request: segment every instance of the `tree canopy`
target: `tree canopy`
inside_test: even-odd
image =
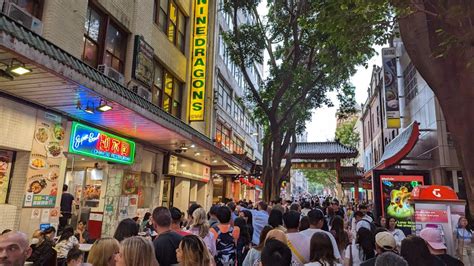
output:
[[[388,5],[371,5],[369,0],[358,0],[348,4],[346,0],[319,1],[301,0],[267,0],[268,15],[262,19],[257,12],[258,0],[223,0],[223,10],[232,16],[232,29],[224,34],[231,58],[241,70],[248,86],[248,97],[255,106],[255,117],[259,123],[265,126],[263,161],[264,196],[266,200],[278,196],[281,182],[286,178],[290,169],[292,156],[295,150],[296,134],[303,130],[306,122],[311,118],[312,110],[326,104],[331,104],[326,95],[329,90],[350,90],[347,81],[355,72],[355,66],[363,64],[374,54],[373,45],[384,43],[390,36],[389,29],[392,23],[376,23],[385,19],[391,13]],[[262,63],[264,59],[262,50],[268,53],[269,76],[260,84],[253,83],[248,70],[252,67],[255,61]],[[244,22],[243,16],[253,16],[249,23]],[[366,2],[364,8],[353,3]]]

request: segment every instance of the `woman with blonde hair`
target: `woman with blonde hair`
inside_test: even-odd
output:
[[[195,235],[188,235],[183,237],[178,247],[176,250],[176,254],[177,260],[180,264],[180,266],[205,266],[214,265],[213,260],[210,253],[201,238]]]
[[[115,238],[107,237],[108,238],[103,238],[96,240],[94,244],[93,244],[89,253],[87,262],[95,266],[115,266],[115,257],[119,252],[120,248],[119,243]]]
[[[120,253],[116,257],[116,266],[134,266],[138,265],[143,266],[159,266],[155,256],[154,248],[152,242],[148,239],[143,237],[135,236],[127,238],[121,242]]]
[[[207,247],[212,256],[217,255],[216,246],[216,239],[215,241],[214,236],[210,231],[210,227],[208,222],[207,217],[206,211],[202,208],[197,208],[192,214],[192,220],[189,232],[201,238]]]
[[[287,244],[288,242],[287,236],[286,235],[281,229],[277,228],[269,231],[266,237],[265,241],[267,241],[270,239],[275,239],[280,241],[283,243]]]

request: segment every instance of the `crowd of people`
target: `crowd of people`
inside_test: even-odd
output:
[[[84,261],[93,266],[115,265],[120,266],[144,265],[223,266],[297,266],[301,265],[322,266],[413,265],[417,266],[456,265],[474,265],[471,252],[472,233],[465,218],[461,217],[455,233],[457,252],[452,256],[448,254],[440,230],[425,227],[418,235],[407,235],[397,227],[397,220],[393,217],[373,217],[370,205],[348,203],[342,207],[337,199],[329,198],[311,197],[295,201],[276,200],[268,204],[262,201],[255,204],[246,201],[221,203],[212,206],[208,212],[198,204],[191,204],[185,214],[177,208],[156,207],[151,213],[146,213],[142,219],[124,219],[117,226],[114,236],[94,240],[89,237],[85,222],[80,221],[75,230],[70,226],[65,226],[57,238],[54,228],[34,232],[30,241],[24,233],[13,231],[5,231],[0,236],[0,265],[23,265],[26,261],[33,265],[83,265]],[[94,243],[86,254],[78,248],[80,243]]]

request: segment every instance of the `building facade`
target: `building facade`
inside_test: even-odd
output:
[[[402,42],[398,39],[393,43],[396,50],[396,57],[398,76],[398,94],[400,98],[400,110],[401,128],[395,129],[387,128],[386,118],[385,101],[383,91],[383,72],[380,67],[374,66],[367,100],[363,107],[363,112],[361,117],[364,152],[364,169],[366,178],[371,178],[371,170],[378,168],[383,163],[384,155],[388,144],[392,143],[401,133],[410,128],[413,123],[418,123],[420,133],[416,138],[416,143],[409,153],[404,156],[402,160],[392,167],[414,170],[424,170],[429,171],[432,184],[448,185],[454,188],[461,198],[465,197],[464,183],[462,177],[462,171],[458,161],[455,149],[447,128],[443,114],[435,95],[411,62]]]
[[[77,1],[63,1],[13,0],[4,2],[0,19],[0,112],[2,116],[0,152],[1,165],[0,208],[9,218],[0,220],[0,229],[19,229],[27,233],[39,228],[59,223],[62,184],[67,184],[77,203],[73,206],[71,223],[75,225],[78,220],[86,220],[92,237],[110,236],[120,219],[140,216],[158,206],[176,206],[184,212],[193,201],[208,209],[213,199],[213,171],[251,172],[251,162],[224,150],[213,141],[215,137],[213,75],[213,56],[212,43],[217,7],[204,1],[165,0],[147,1],[105,0]],[[22,68],[23,72],[14,72]]]
[[[211,133],[218,147],[230,154],[234,154],[261,165],[262,159],[262,144],[263,128],[253,120],[251,108],[246,99],[249,93],[248,84],[240,68],[231,59],[228,47],[224,40],[224,34],[233,30],[233,15],[224,11],[223,0],[214,1],[217,14],[214,27],[215,31],[213,50],[213,85],[213,115],[211,121]],[[238,178],[242,173],[238,168],[234,171],[215,171],[217,183],[215,187],[214,201],[218,201],[223,198],[231,198],[235,200],[246,199],[255,201],[255,195],[261,195],[261,186],[247,185]],[[263,66],[256,62],[246,69],[254,86],[259,87],[262,81]],[[237,25],[254,23],[254,16],[238,12]],[[252,179],[250,174],[242,178]]]

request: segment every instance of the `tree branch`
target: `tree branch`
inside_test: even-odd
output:
[[[277,67],[276,60],[274,54],[272,45],[272,41],[268,38],[266,34],[265,27],[263,27],[263,25],[255,5],[253,7],[252,11],[256,19],[257,23],[261,30],[264,34],[263,37],[265,38],[266,42],[266,49],[268,54],[270,58],[270,63],[273,68],[275,68]]]

